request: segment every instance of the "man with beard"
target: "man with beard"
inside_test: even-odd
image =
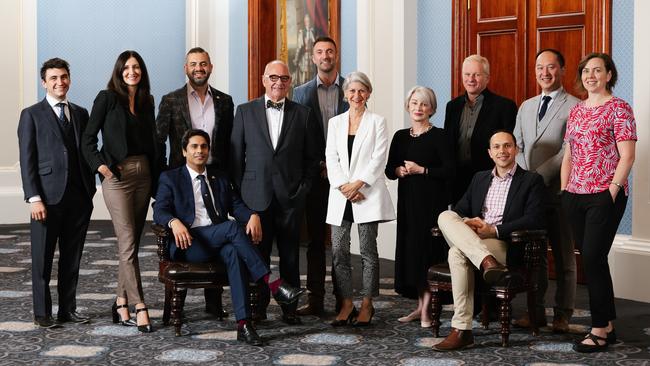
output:
[[[169,137],[169,161],[161,164],[168,169],[173,169],[185,164],[185,158],[182,153],[182,137],[188,129],[199,129],[208,133],[211,147],[208,163],[211,169],[227,171],[228,167],[230,136],[232,130],[234,105],[231,96],[224,93],[210,86],[208,82],[213,68],[209,55],[203,48],[195,47],[188,51],[184,68],[188,81],[186,85],[162,97],[156,122],[156,126],[161,152],[160,156],[165,160],[166,152],[166,142]],[[218,318],[228,317],[227,313],[222,309],[221,294],[223,290],[205,289],[206,311]]]
[[[309,292],[307,304],[297,310],[298,315],[319,315],[323,313],[324,305],[326,263],[325,246],[326,227],[325,220],[327,209],[328,195],[330,186],[327,177],[327,169],[325,163],[325,144],[329,119],[348,110],[349,106],[343,99],[343,92],[341,88],[344,80],[337,72],[336,63],[338,58],[336,42],[328,37],[319,37],[314,41],[312,59],[318,70],[317,76],[308,82],[295,88],[293,95],[295,101],[312,109],[311,115],[317,128],[313,133],[317,136],[317,146],[320,162],[320,175],[315,177],[308,198],[305,212],[308,232],[310,239],[307,252],[307,288]]]

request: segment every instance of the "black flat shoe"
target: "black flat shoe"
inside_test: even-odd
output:
[[[615,344],[617,341],[617,336],[614,328],[612,331],[608,332],[606,338],[608,344]]]
[[[86,324],[90,322],[90,318],[86,316],[80,314],[75,311],[71,312],[58,314],[57,319],[58,322],[62,323],[69,322],[81,324]]]
[[[34,324],[40,327],[40,328],[49,329],[60,328],[61,326],[59,323],[55,322],[53,318],[50,316],[46,316],[44,317],[35,317],[34,320]]]
[[[237,340],[242,341],[254,346],[263,346],[263,342],[261,338],[257,333],[254,326],[253,326],[252,322],[246,321],[242,326],[238,327],[237,332]]]
[[[120,315],[117,310],[123,308],[127,308],[128,310],[128,304],[117,305],[115,301],[111,309],[112,315],[112,319],[113,323],[122,325],[123,326],[136,326],[136,322],[132,319],[130,318],[126,320],[122,320]]]
[[[361,321],[355,320],[353,324],[353,326],[358,327],[362,327],[369,326],[375,313],[375,308],[373,307],[371,311],[371,314],[369,319],[367,320],[369,321]]]
[[[585,353],[589,353],[605,351],[609,347],[608,339],[594,335],[593,333],[589,333],[582,339],[578,341],[574,344],[573,348],[576,352]],[[588,339],[590,340],[595,344],[585,344],[581,342]],[[599,341],[604,341],[604,343],[600,345]]]
[[[354,321],[358,315],[358,312],[355,306],[352,310],[346,319],[336,319],[331,322],[330,325],[334,327],[346,326],[347,325],[352,325]]]
[[[149,324],[141,325],[137,325],[138,332],[139,331],[143,333],[149,333],[153,332],[153,327],[152,329],[151,323],[147,323]],[[136,309],[136,319],[138,313],[144,311],[148,313],[148,309],[146,307],[144,308]]]
[[[277,291],[273,295],[273,297],[279,305],[288,305],[297,302],[299,298],[305,291],[304,289],[296,288],[284,282],[278,287]]]

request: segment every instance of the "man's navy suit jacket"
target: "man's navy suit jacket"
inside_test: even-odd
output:
[[[154,210],[154,222],[167,227],[170,220],[174,218],[179,219],[189,230],[195,218],[195,209],[193,187],[188,169],[186,165],[163,172],[160,176],[156,200],[153,206]],[[242,224],[246,224],[253,212],[246,206],[239,196],[232,188],[226,174],[215,169],[208,169],[207,174],[209,184],[213,195],[215,207],[220,217],[227,218],[228,213]],[[176,246],[172,239],[170,245],[170,255],[173,259]]]
[[[544,183],[542,178],[539,174],[527,171],[517,165],[508,193],[504,210],[502,224],[497,225],[499,239],[507,241],[513,231],[522,230],[545,229],[545,221],[543,200],[544,188]],[[454,211],[462,217],[483,217],[482,212],[486,197],[492,181],[492,170],[486,170],[475,174],[466,192],[454,207]],[[521,263],[523,259],[523,248],[518,245],[509,245],[507,252],[507,265],[515,265]]]

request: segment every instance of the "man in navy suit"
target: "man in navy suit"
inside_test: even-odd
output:
[[[336,42],[328,37],[319,37],[314,41],[312,59],[317,68],[317,76],[310,81],[295,88],[293,92],[293,100],[311,108],[310,116],[313,117],[315,130],[311,132],[316,138],[319,161],[320,174],[313,179],[312,186],[307,198],[305,214],[309,239],[307,254],[307,287],[309,291],[307,304],[297,310],[297,315],[319,315],[323,313],[324,306],[326,263],[325,245],[327,226],[325,222],[330,185],[327,176],[327,168],[325,162],[325,148],[328,123],[329,119],[348,110],[349,106],[343,99],[343,92],[341,88],[344,80],[337,72],[336,63],[338,58]]]
[[[300,225],[306,201],[313,179],[318,173],[318,157],[315,129],[309,108],[287,99],[291,78],[287,65],[277,60],[267,64],[262,79],[265,90],[264,96],[238,106],[235,115],[231,140],[231,171],[234,184],[248,207],[259,212],[265,234],[259,248],[265,260],[269,263],[273,240],[276,240],[280,261],[280,273],[292,286],[299,287],[299,249]],[[283,307],[283,321],[289,324],[301,324],[300,318],[295,314],[296,308],[295,304]],[[261,293],[259,316],[264,320],[269,297],[267,293]]]
[[[472,319],[474,304],[474,268],[482,269],[484,278],[487,283],[497,282],[505,276],[507,269],[504,264],[512,265],[523,261],[523,254],[521,246],[509,245],[504,240],[514,231],[526,229],[539,229],[544,227],[543,195],[544,185],[542,177],[536,173],[527,171],[518,166],[515,161],[518,150],[515,137],[511,132],[503,130],[494,133],[490,138],[488,153],[494,164],[494,168],[476,173],[472,179],[468,189],[452,210],[444,211],[439,215],[438,224],[450,248],[448,258],[452,282],[452,290],[454,302],[454,313],[451,324],[452,328],[450,334],[440,343],[433,346],[435,351],[450,351],[472,346],[474,342],[472,331]]]
[[[238,325],[238,340],[254,345],[264,344],[250,321],[250,310],[246,305],[248,277],[254,281],[264,280],[277,302],[286,305],[295,304],[303,291],[289,286],[279,279],[271,281],[269,268],[251,242],[259,243],[262,238],[262,227],[259,215],[248,208],[232,188],[225,174],[211,167],[206,169],[210,148],[210,136],[203,130],[189,129],[182,138],[182,152],[186,159],[186,165],[178,168],[166,171],[161,174],[154,208],[154,222],[172,229],[174,242],[170,244],[170,257],[174,260],[194,262],[206,262],[221,258],[227,267],[234,311]],[[227,220],[230,213],[237,221]]]
[[[80,262],[85,238],[93,207],[92,198],[96,190],[93,174],[80,154],[79,141],[89,117],[87,110],[68,101],[66,96],[70,86],[69,64],[61,58],[46,60],[40,71],[43,86],[47,92],[44,100],[23,110],[20,116],[18,131],[22,183],[25,200],[30,204],[31,216],[30,230],[31,236],[32,280],[34,323],[40,327],[51,328],[63,322],[87,323],[90,319],[76,312],[76,289],[78,281]],[[52,317],[52,301],[49,286],[54,254],[57,241],[59,245],[58,281],[57,285],[59,305],[56,323]]]

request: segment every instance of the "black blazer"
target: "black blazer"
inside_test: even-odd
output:
[[[240,190],[242,198],[248,207],[256,211],[263,211],[267,209],[275,196],[284,208],[303,206],[313,178],[317,176],[319,160],[317,148],[314,119],[310,118],[310,109],[287,98],[284,108],[284,117],[277,146],[274,150],[271,142],[264,103],[264,96],[238,106],[235,115],[231,137],[231,175],[236,188]]]
[[[44,100],[25,109],[21,113],[17,132],[19,140],[21,175],[25,201],[39,194],[45,205],[55,205],[61,201],[68,183],[68,160],[67,151],[57,117],[45,98]],[[76,146],[78,150],[82,133],[86,127],[89,118],[87,110],[73,103],[68,103],[69,110],[75,135]],[[92,198],[96,190],[93,174],[79,152],[79,168],[82,180],[82,184],[89,198]]]
[[[98,167],[105,163],[117,178],[121,177],[116,165],[127,157],[128,150],[127,141],[127,124],[129,111],[119,101],[116,94],[109,90],[101,90],[94,101],[93,107],[90,115],[88,125],[82,137],[82,152],[92,171],[97,172]],[[148,124],[152,133],[152,141],[153,151],[147,156],[149,161],[153,194],[157,183],[160,170],[158,155],[158,145],[155,130],[153,102],[148,109],[140,112],[138,116],[140,122]],[[98,151],[98,134],[101,130],[102,136],[102,148]],[[100,180],[104,178],[100,175]]]
[[[489,145],[489,139],[494,131],[502,129],[510,131],[513,131],[516,122],[517,108],[515,102],[511,100],[493,93],[486,88],[483,92],[484,99],[471,138],[471,156],[472,162],[471,167],[472,173],[484,170],[490,169],[495,165],[487,153]],[[446,108],[444,124],[444,128],[451,141],[453,152],[458,151],[458,142],[460,131],[460,122],[462,113],[466,100],[466,93],[447,103]]]
[[[293,101],[311,108],[311,115],[314,120],[318,132],[317,141],[318,153],[321,161],[325,161],[325,155],[326,137],[323,126],[324,126],[321,114],[317,90],[317,75],[315,78],[297,87],[293,91]],[[339,76],[339,93],[337,111],[337,115],[346,112],[349,108],[349,104],[344,99],[344,93],[341,87],[344,81],[343,77]]]
[[[156,121],[156,130],[158,138],[160,156],[162,160],[161,166],[168,166],[164,160],[166,156],[166,141],[169,136],[170,150],[168,168],[174,168],[185,165],[185,159],[182,153],[181,139],[184,133],[192,127],[187,96],[187,84],[182,87],[162,97]],[[231,96],[211,87],[209,88],[213,99],[215,118],[215,125],[212,132],[211,153],[213,163],[219,170],[228,171],[230,136],[232,130],[234,106]]]
[[[517,166],[507,197],[502,224],[497,226],[499,238],[506,240],[513,231],[522,230],[542,229],[546,228],[543,203],[544,185],[543,179],[539,174],[527,171]],[[454,209],[461,217],[482,217],[482,210],[492,179],[492,169],[476,173],[463,197],[458,201]],[[507,252],[507,265],[515,265],[523,262],[523,247],[515,245],[509,245]]]

